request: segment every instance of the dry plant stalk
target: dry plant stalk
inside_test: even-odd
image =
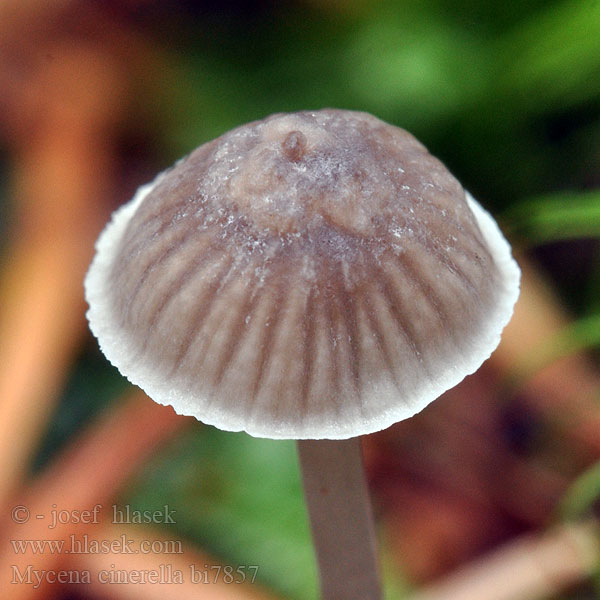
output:
[[[113,177],[108,136],[120,103],[116,74],[97,50],[67,45],[53,47],[53,62],[37,73],[34,81],[28,81],[18,98],[19,106],[13,117],[21,128],[16,143],[16,196],[20,206],[20,229],[16,231],[0,287],[0,462],[0,507],[4,505],[23,477],[33,450],[54,408],[56,398],[84,332],[82,280],[99,224],[104,217],[99,198],[105,194]]]
[[[553,597],[589,576],[595,569],[600,548],[598,537],[598,524],[594,521],[559,526],[543,535],[528,535],[516,540],[474,563],[470,564],[443,580],[412,596],[410,600],[539,600]]]

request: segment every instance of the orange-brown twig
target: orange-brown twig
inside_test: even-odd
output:
[[[52,46],[52,61],[26,81],[14,101],[20,104],[12,113],[14,129],[19,133],[15,142],[15,196],[18,202],[17,224],[0,286],[0,507],[22,481],[31,455],[46,423],[52,414],[57,396],[85,328],[82,280],[93,251],[93,242],[106,216],[106,203],[97,202],[110,188],[113,177],[109,145],[110,126],[119,108],[118,75],[93,47],[61,43]]]
[[[410,600],[540,600],[552,597],[589,576],[595,567],[600,550],[597,522],[584,522],[559,527],[543,535],[529,535],[514,541],[473,563],[468,565],[441,581],[412,596]]]

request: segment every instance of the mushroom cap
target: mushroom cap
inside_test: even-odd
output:
[[[377,431],[412,416],[480,366],[498,344],[518,296],[520,271],[495,221],[412,135],[363,112],[330,109],[277,115],[241,126],[202,146],[136,193],[134,199],[117,211],[97,242],[97,252],[85,280],[89,324],[107,358],[132,382],[146,391],[155,401],[220,428],[269,438],[346,438]]]

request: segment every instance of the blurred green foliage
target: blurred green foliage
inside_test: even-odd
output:
[[[71,436],[86,423],[107,407],[117,398],[122,397],[129,384],[126,379],[119,375],[107,362],[104,356],[94,342],[90,340],[90,345],[82,354],[76,364],[69,381],[61,396],[60,405],[40,446],[32,466],[33,473],[42,470],[54,454],[68,443]]]
[[[591,515],[594,508],[599,508],[596,504],[600,496],[600,463],[597,463],[585,472],[574,482],[561,501],[559,508],[560,515],[563,519],[572,520],[580,519]]]
[[[523,358],[519,371],[518,377],[521,381],[532,376],[540,369],[558,359],[575,353],[600,347],[600,314],[594,314],[575,321],[567,326],[563,330],[540,343],[536,351],[532,352]],[[600,403],[600,390],[598,390],[598,398]]]
[[[136,508],[153,511],[165,504],[176,510],[176,531],[220,558],[226,564],[259,566],[257,578],[292,598],[316,598],[313,588],[316,578],[308,525],[293,442],[250,438],[245,434],[224,432],[208,427],[193,430],[179,437],[166,453],[146,468],[129,498]],[[204,565],[198,565],[198,570],[203,570]]]
[[[528,244],[540,244],[551,241],[589,237],[600,238],[600,191],[594,191],[576,193],[566,192],[548,195],[536,198],[527,199],[519,203],[509,212],[504,214],[513,233],[526,239]]]
[[[221,24],[220,35],[198,35],[188,48],[171,48],[176,85],[167,85],[159,78],[152,96],[162,110],[165,138],[176,157],[232,127],[274,112],[331,106],[363,110],[408,129],[441,157],[479,198],[498,207],[515,204],[528,195],[586,185],[591,170],[596,168],[600,143],[600,4],[593,0],[511,3],[487,9],[469,2],[451,3],[431,0],[424,2],[361,2],[355,10],[310,9],[303,5],[288,4],[278,8],[267,18],[244,28],[243,23]]]

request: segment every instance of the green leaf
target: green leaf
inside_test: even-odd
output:
[[[525,380],[534,375],[537,371],[550,364],[559,358],[600,346],[600,313],[579,319],[540,344],[536,349],[531,351],[520,362],[518,372],[514,374],[513,384],[518,385],[520,381]]]
[[[481,38],[453,28],[433,10],[423,19],[423,6],[405,6],[399,12],[396,5],[391,5],[373,14],[370,19],[365,19],[348,41],[346,54],[341,65],[349,91],[358,103],[384,118],[399,122],[402,126],[412,128],[432,123],[472,106],[485,90],[487,82],[486,59],[486,44]]]
[[[559,107],[563,109],[567,106],[600,97],[600,3],[594,0],[567,0],[559,3],[550,3],[501,39],[497,49],[497,89],[502,96],[511,97],[517,105],[530,111],[541,112],[548,108]]]
[[[595,190],[588,192],[569,192],[553,194],[522,201],[516,207],[505,214],[505,219],[507,226],[512,234],[522,236],[532,243],[537,244],[557,240],[590,237],[600,237],[600,190]]]
[[[577,479],[566,492],[561,501],[559,507],[559,513],[564,520],[573,520],[580,519],[592,510],[594,506],[600,499],[600,462],[597,462]]]

